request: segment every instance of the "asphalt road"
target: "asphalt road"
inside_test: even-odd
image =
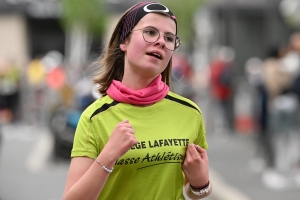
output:
[[[68,161],[54,162],[51,155],[52,147],[52,140],[49,133],[46,129],[34,127],[35,126],[14,125],[10,125],[2,127],[2,140],[0,152],[0,200],[61,200],[63,189],[68,168]]]
[[[221,180],[221,184],[217,184],[217,187],[214,188],[215,198],[221,200],[300,200],[300,185],[293,183],[288,187],[283,190],[276,190],[268,188],[263,182],[262,179],[266,171],[263,169],[260,171],[253,170],[249,162],[254,158],[253,153],[255,146],[254,139],[254,135],[232,135],[226,137],[212,134],[207,136],[209,147],[208,153],[210,161],[210,167],[216,175],[215,181]]]
[[[61,198],[69,165],[69,160],[62,160],[54,161],[52,157],[52,150],[53,140],[48,130],[44,128],[19,124],[15,125],[7,125],[2,128],[2,140],[0,148],[0,200],[58,200]],[[266,188],[262,181],[262,172],[258,173],[253,172],[249,166],[249,162],[252,157],[252,153],[255,146],[253,142],[253,136],[249,135],[233,135],[225,137],[221,135],[207,133],[207,137],[209,145],[208,153],[210,162],[210,176],[213,186],[213,192],[209,197],[204,199],[211,200],[298,200],[300,196],[300,187],[295,187],[285,191],[276,191]]]

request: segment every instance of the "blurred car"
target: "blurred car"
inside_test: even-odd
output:
[[[62,106],[60,106],[55,109],[54,109],[52,114],[51,117],[49,126],[52,133],[54,137],[54,147],[53,151],[55,159],[56,158],[62,158],[66,159],[70,158],[71,151],[72,149],[74,136],[75,132],[81,113],[81,111],[73,108],[69,108]]]

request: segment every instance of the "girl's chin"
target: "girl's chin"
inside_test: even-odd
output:
[[[145,69],[143,74],[144,74],[150,77],[155,77],[163,72],[161,71],[163,70],[159,70],[156,68],[148,68],[146,69]]]

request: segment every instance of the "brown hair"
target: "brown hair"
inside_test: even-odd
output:
[[[120,48],[120,40],[121,30],[123,23],[126,14],[133,8],[131,7],[124,13],[117,24],[115,28],[108,44],[102,52],[98,62],[96,63],[100,68],[93,78],[93,82],[96,84],[99,84],[98,91],[104,97],[108,88],[113,80],[122,81],[124,73],[124,52]],[[166,83],[170,88],[171,82],[172,58],[171,58],[165,70],[161,73],[162,77],[162,81]]]

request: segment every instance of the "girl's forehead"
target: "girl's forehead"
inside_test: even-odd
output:
[[[164,29],[160,31],[168,32],[171,32],[175,34],[176,30],[176,25],[175,23],[170,17],[163,14],[155,13],[149,13],[140,20],[136,26],[136,28],[142,28],[148,26],[153,26],[157,28],[162,28]]]

